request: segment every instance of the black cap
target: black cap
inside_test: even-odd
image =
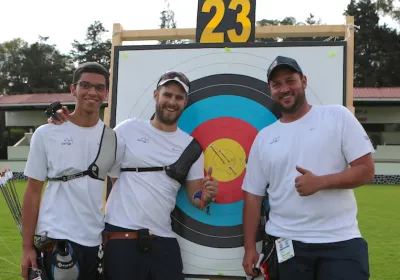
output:
[[[268,83],[273,72],[273,70],[277,69],[278,66],[285,66],[291,68],[295,71],[302,74],[304,73],[302,71],[296,60],[293,59],[288,57],[281,56],[277,56],[273,62],[271,64],[268,69],[267,75]]]

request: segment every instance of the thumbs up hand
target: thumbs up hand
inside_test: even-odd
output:
[[[297,166],[296,165],[296,169],[301,175],[295,178],[295,186],[300,196],[308,196],[313,194],[317,192],[322,189],[322,182],[323,184],[321,177],[314,174],[310,171],[301,167]]]
[[[212,176],[212,167],[209,167],[207,171],[207,173],[202,183],[203,183],[203,196],[204,204],[206,205],[210,203],[216,197],[218,193],[218,183]]]

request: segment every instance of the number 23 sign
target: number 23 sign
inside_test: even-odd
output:
[[[235,42],[252,42],[255,38],[255,12],[256,0],[199,0],[198,3],[197,24],[196,33],[196,41],[200,43],[212,43]]]

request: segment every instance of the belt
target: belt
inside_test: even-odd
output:
[[[107,232],[107,238],[108,240],[115,239],[137,239],[138,237],[138,232]],[[153,238],[156,237],[158,236],[152,234],[149,236]]]
[[[265,234],[265,239],[268,243],[272,243],[276,241],[276,240],[280,238],[278,237],[277,237],[267,234]]]

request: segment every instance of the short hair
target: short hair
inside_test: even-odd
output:
[[[109,87],[109,74],[108,72],[103,66],[96,62],[86,62],[81,64],[80,64],[76,70],[74,71],[73,78],[73,84],[77,83],[78,81],[81,77],[83,73],[93,73],[103,75],[105,79],[107,90]]]

